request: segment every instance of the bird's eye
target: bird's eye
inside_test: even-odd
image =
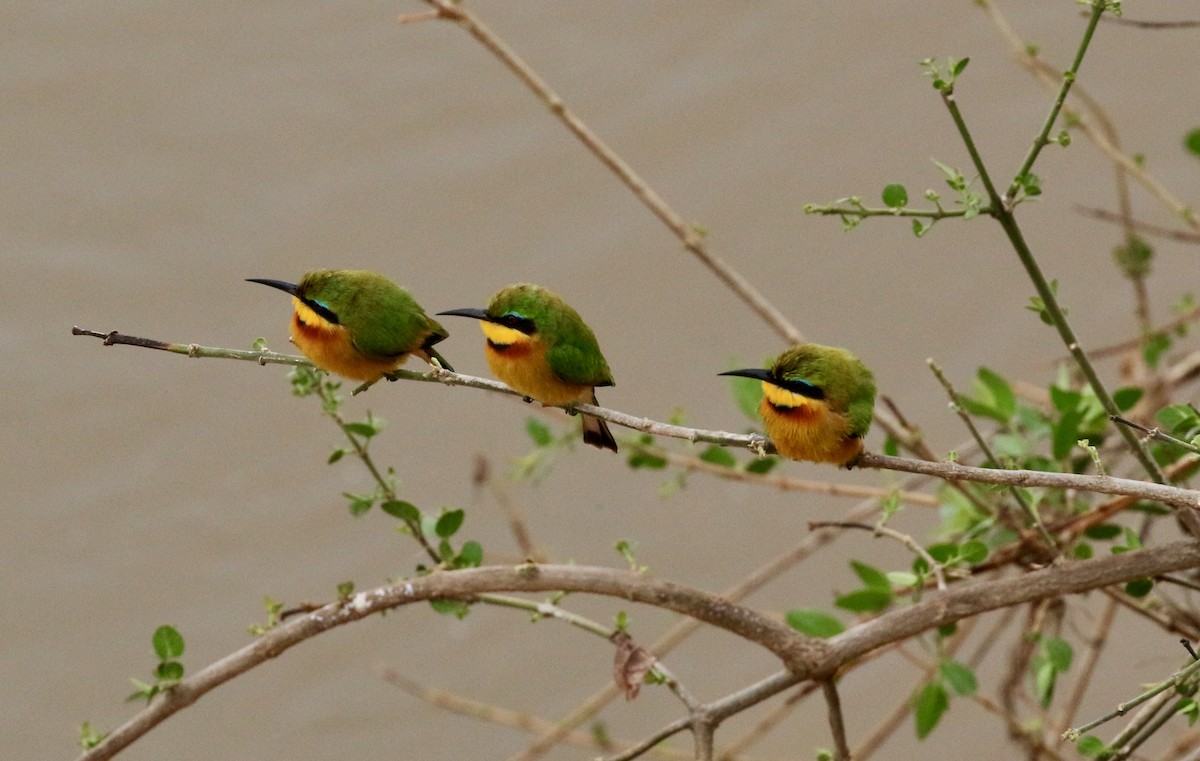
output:
[[[819,400],[825,398],[825,393],[821,387],[808,381],[801,379],[785,379],[778,384],[783,388],[805,397]]]
[[[532,335],[535,331],[535,326],[533,321],[516,313],[510,313],[503,315],[500,319],[500,324],[528,335]]]
[[[338,316],[329,307],[326,303],[315,299],[305,298],[304,303],[320,316],[329,322],[335,324],[339,324]]]

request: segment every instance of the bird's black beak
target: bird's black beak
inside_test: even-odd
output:
[[[269,279],[263,279],[251,278],[246,281],[262,284],[281,290],[294,296],[298,296],[298,285],[284,281]]]
[[[459,309],[454,309],[437,313],[437,316],[444,316],[448,315],[469,317],[485,321],[493,321],[485,310],[476,308],[461,308]]]
[[[770,376],[769,371],[761,368],[747,368],[743,369],[732,370],[720,373],[717,375],[726,376],[735,376],[751,378],[768,382],[775,383],[774,379]]]

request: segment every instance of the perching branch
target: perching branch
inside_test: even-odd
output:
[[[963,481],[1033,487],[1067,488],[1090,492],[1129,496],[1162,503],[1181,510],[1185,517],[1200,508],[1200,492],[1162,484],[1106,476],[1021,470],[997,470],[966,466],[948,462],[937,462],[882,455],[866,452],[855,466],[929,475],[948,481]],[[586,413],[624,427],[653,435],[744,448],[761,455],[775,451],[770,439],[757,434],[739,434],[678,426],[593,405],[578,403],[564,408]],[[194,357],[214,357],[293,365],[311,365],[305,359],[266,351],[244,351],[206,347],[193,344],[175,344],[123,335],[115,332],[104,333],[75,327],[72,334],[104,338],[106,345],[129,345],[160,349]],[[519,394],[500,382],[451,372],[441,368],[431,368],[425,373],[402,370],[392,372],[397,379],[439,383],[450,386],[461,386],[518,396]]]

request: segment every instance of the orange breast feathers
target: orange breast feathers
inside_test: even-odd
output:
[[[491,371],[503,382],[520,393],[548,405],[560,405],[576,402],[591,402],[593,389],[589,386],[570,383],[556,376],[550,368],[546,358],[546,346],[537,336],[530,336],[508,327],[481,320],[480,325],[488,341],[485,352]]]
[[[403,362],[407,355],[382,360],[364,355],[355,348],[345,327],[330,322],[319,315],[297,298],[293,297],[294,312],[290,332],[292,341],[311,362],[320,369],[359,381],[378,381],[384,373],[395,369]]]
[[[825,402],[796,394],[764,381],[763,386],[764,396],[760,408],[766,430],[780,454],[791,459],[842,464],[852,460],[862,449],[862,439],[849,437],[850,422],[845,416],[831,410]]]

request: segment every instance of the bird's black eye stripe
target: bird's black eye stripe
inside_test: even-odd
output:
[[[820,387],[807,381],[796,379],[779,379],[773,381],[774,384],[786,390],[804,397],[822,401],[825,397],[825,391]]]
[[[306,298],[301,298],[303,303],[324,319],[333,324],[340,324],[337,315],[326,306],[318,301]]]
[[[516,330],[527,335],[531,335],[536,331],[536,327],[533,321],[518,314],[512,313],[503,315],[499,320],[499,323],[506,327]]]

